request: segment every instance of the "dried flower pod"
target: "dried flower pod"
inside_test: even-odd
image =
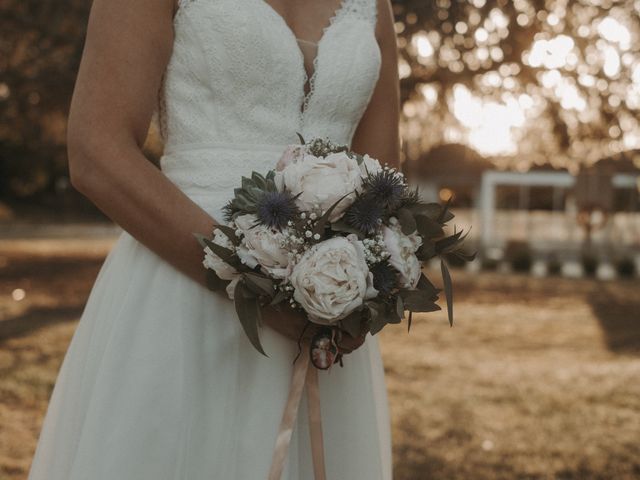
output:
[[[312,364],[317,368],[321,370],[326,370],[330,368],[336,360],[338,354],[338,350],[333,338],[333,333],[331,329],[327,328],[322,328],[313,337],[310,346],[310,356]]]

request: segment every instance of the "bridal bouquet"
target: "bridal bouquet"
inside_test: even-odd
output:
[[[306,143],[288,147],[273,170],[245,177],[224,209],[226,223],[216,226],[212,239],[198,237],[204,248],[209,287],[213,290],[225,290],[233,301],[244,330],[255,348],[264,354],[259,337],[262,306],[286,305],[304,312],[311,323],[321,326],[311,343],[311,361],[317,368],[327,369],[339,358],[336,342],[343,331],[355,337],[364,333],[376,334],[386,325],[400,323],[406,313],[409,328],[413,313],[440,310],[437,301],[440,290],[422,273],[422,263],[439,256],[450,324],[453,322],[451,280],[445,260],[450,257],[471,260],[460,248],[464,237],[461,230],[446,235],[445,226],[453,217],[447,205],[421,202],[417,189],[410,189],[402,173],[366,155],[362,156],[324,139],[315,139]]]

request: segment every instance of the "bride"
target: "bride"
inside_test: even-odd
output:
[[[243,174],[272,169],[286,145],[303,138],[325,137],[394,165],[399,156],[397,52],[390,0],[177,0],[94,0],[85,47],[72,102],[67,132],[72,184],[125,230],[103,264],[64,360],[50,402],[29,476],[30,480],[189,480],[222,479],[257,480],[266,479],[290,382],[297,339],[305,322],[297,313],[266,312],[261,336],[268,358],[257,353],[244,335],[231,301],[205,288],[202,252],[192,232],[210,235],[222,208]],[[327,478],[334,480],[391,479],[390,428],[383,371],[376,337],[345,339],[339,347],[349,355],[344,365],[319,374]],[[304,399],[296,421],[283,476],[291,480],[314,478]],[[160,171],[147,161],[140,151],[156,108],[165,144]]]

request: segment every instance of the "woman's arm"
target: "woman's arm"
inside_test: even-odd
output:
[[[205,271],[202,266],[202,251],[192,232],[209,235],[216,222],[184,194],[144,157],[141,149],[146,137],[162,76],[172,51],[174,0],[95,0],[91,10],[86,41],[71,105],[67,136],[71,183],[111,218],[142,243],[197,282],[204,283]]]
[[[399,89],[397,45],[394,24],[394,19],[390,0],[378,0],[378,19],[376,29],[376,35],[381,52],[382,64],[378,81],[369,104],[356,130],[352,143],[352,150],[362,154],[366,153],[381,161],[395,167],[399,166],[400,147],[399,130]]]

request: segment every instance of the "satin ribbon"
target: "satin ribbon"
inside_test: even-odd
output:
[[[280,480],[282,475],[287,454],[304,387],[306,386],[308,407],[309,426],[314,474],[315,480],[326,480],[322,429],[321,425],[320,400],[317,368],[310,366],[309,345],[304,343],[300,357],[296,362],[293,371],[291,385],[277,436],[269,474],[268,480]]]

